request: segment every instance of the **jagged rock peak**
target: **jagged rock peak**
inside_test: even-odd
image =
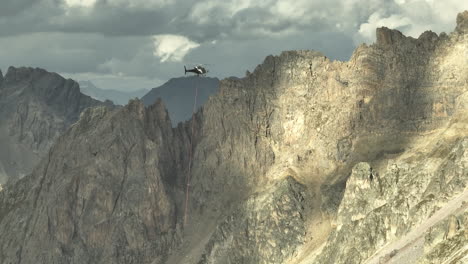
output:
[[[406,36],[401,32],[397,30],[384,27],[376,28],[376,45],[380,47],[393,47],[400,48],[408,46],[408,45],[412,46],[416,45],[418,48],[422,48],[426,50],[433,50],[440,39],[443,39],[447,37],[445,33],[443,33],[439,36],[434,32],[429,30],[424,32],[416,39],[410,36]]]
[[[418,40],[425,41],[429,41],[433,42],[439,39],[438,35],[436,33],[430,30],[427,31],[423,32],[418,38]]]
[[[151,113],[151,114],[159,117],[159,120],[169,121],[170,120],[165,106],[161,98],[159,98],[151,105],[147,108],[145,110],[145,106],[142,100],[135,98],[136,99],[131,99],[128,104],[124,107],[124,109],[132,114],[136,115],[137,119],[144,120],[145,115]]]
[[[465,11],[458,14],[457,17],[456,21],[457,25],[455,29],[455,31],[461,34],[465,34],[468,33],[468,10],[465,10]]]
[[[295,67],[298,63],[306,61],[310,63],[314,64],[313,61],[323,61],[328,59],[323,53],[313,50],[291,50],[289,51],[284,51],[279,55],[271,55],[267,56],[263,62],[256,67],[252,73],[246,71],[246,77],[251,78],[257,78],[262,75],[266,73],[268,74],[281,75],[282,70],[286,68]],[[222,80],[223,83],[230,82],[236,82],[240,80],[238,79],[231,78]],[[278,78],[277,76],[272,79]]]
[[[57,73],[51,72],[41,68],[23,67],[15,68],[17,67],[10,66],[4,78],[5,83],[9,83],[28,82],[35,85],[30,85],[32,92],[39,95],[48,97],[53,96],[64,96],[69,99],[80,95],[80,92],[78,83],[71,79],[66,79]]]
[[[100,119],[107,114],[110,110],[108,107],[102,106],[98,106],[96,107],[91,107],[87,108],[80,114],[79,123],[85,122],[86,119],[88,123],[90,120],[99,119]]]
[[[128,103],[124,108],[125,110],[129,111],[129,112],[137,115],[139,119],[143,119],[145,111],[145,109],[144,105],[142,101],[138,99],[130,99]]]
[[[37,79],[37,77],[46,75],[50,75],[55,77],[56,78],[65,79],[56,73],[52,73],[47,71],[46,70],[41,68],[23,67],[18,67],[10,66],[7,71],[5,78],[6,81],[10,81],[15,82],[13,81],[32,80],[35,76]]]
[[[277,56],[271,55],[267,56],[262,64],[258,65],[254,71],[254,73],[259,70],[263,68],[264,69],[266,65],[267,66],[274,65],[275,61],[278,60],[282,61],[286,61],[300,57],[318,57],[325,58],[325,54],[324,56],[323,53],[313,50],[291,50],[289,51],[285,51],[281,52],[281,54]]]
[[[376,41],[377,45],[390,45],[398,43],[402,40],[406,38],[405,37],[400,31],[394,29],[390,29],[386,27],[376,28]]]
[[[170,119],[166,106],[161,98],[158,98],[154,103],[147,108],[149,112],[151,112],[155,114],[160,117],[160,120],[164,120],[169,121]],[[140,101],[138,102],[144,105],[142,101],[141,100],[137,100]]]
[[[146,124],[148,118],[153,117],[151,121],[162,122],[166,125],[170,123],[170,119],[168,113],[164,104],[162,100],[158,99],[154,104],[146,108],[143,103],[140,99],[131,99],[127,105],[118,110],[127,114],[133,118],[137,119]],[[105,116],[113,111],[112,108],[105,106],[100,106],[98,107],[91,107],[84,110],[81,114],[77,125],[82,125],[86,126],[89,124],[95,123],[98,120],[102,120]],[[114,116],[118,117],[120,116],[117,112]]]
[[[402,42],[403,41],[414,41],[415,39],[411,37],[406,36],[399,31],[395,29],[390,29],[386,27],[381,27],[376,29],[376,43],[381,46],[394,45]],[[468,33],[468,10],[466,10],[458,14],[456,21],[457,25],[455,31],[460,34],[464,34]],[[429,30],[421,34],[417,41],[428,42],[436,42],[439,38],[436,33]],[[441,33],[441,36],[445,36],[445,33]]]

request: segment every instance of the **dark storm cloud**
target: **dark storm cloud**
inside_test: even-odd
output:
[[[89,13],[71,15],[70,17],[58,17],[52,27],[63,32],[98,33],[110,36],[133,36],[138,35],[143,36],[159,34],[175,30],[168,23],[170,16],[166,10],[153,10],[127,9],[107,8],[103,6],[93,8]]]
[[[99,66],[113,58],[118,59],[123,61],[130,60],[138,53],[142,44],[146,39],[143,37],[132,37],[110,38],[95,34],[75,34],[53,33],[36,33],[32,34],[0,38],[0,56],[3,69],[9,65],[26,65],[46,68],[53,71],[70,72],[81,72],[92,71],[106,73],[111,71]]]
[[[350,14],[348,8],[353,8],[357,5],[348,5],[344,2],[335,0],[325,1],[297,1],[282,5],[280,1],[228,1],[224,2],[207,0],[199,1],[183,0],[173,1],[140,1],[100,0],[90,7],[68,6],[65,0],[8,0],[9,6],[15,7],[15,12],[7,12],[16,15],[7,17],[0,14],[0,35],[8,35],[35,32],[96,33],[112,36],[142,36],[162,34],[178,34],[190,37],[198,42],[215,39],[221,36],[229,36],[241,39],[252,35],[281,33],[305,27],[320,31],[332,30],[340,17],[356,16],[356,13]],[[366,0],[371,3],[377,2],[392,5],[394,1],[374,1]],[[288,6],[298,5],[298,10],[287,10]],[[369,12],[364,12],[360,20],[367,18]]]
[[[62,6],[62,0],[19,0],[18,2],[23,4],[17,4],[15,0],[7,0],[0,3],[0,37],[5,36],[26,34],[36,32],[47,32],[56,31],[55,26],[53,26],[53,19],[64,14],[64,10]],[[4,9],[4,5],[8,7]]]
[[[6,1],[4,4],[2,1],[0,11],[0,16],[13,16],[17,15],[21,12],[32,7],[34,3],[40,1],[38,0],[18,0],[14,1]]]
[[[214,64],[210,73],[219,77],[234,75],[242,76],[246,70],[251,70],[269,54],[279,54],[282,50],[303,49],[315,49],[334,59],[346,60],[351,54],[354,47],[361,42],[372,42],[375,37],[375,27],[386,26],[400,29],[406,34],[415,36],[432,27],[436,32],[453,30],[456,13],[468,8],[468,2],[453,0],[440,1],[424,0],[267,0],[260,1],[248,0],[96,0],[5,0],[0,5],[0,68],[5,69],[10,65],[36,66],[63,73],[82,74],[83,78],[101,75],[114,76],[115,81],[127,79],[143,78],[141,84],[157,79],[162,80],[181,75],[182,64],[189,62]]]

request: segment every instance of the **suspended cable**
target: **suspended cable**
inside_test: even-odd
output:
[[[193,148],[194,132],[195,116],[197,103],[198,89],[198,85],[197,79],[199,78],[194,78],[195,88],[195,93],[194,104],[192,114],[191,132],[191,136],[189,146],[189,154],[188,173],[186,179],[186,186],[185,199],[184,220],[184,226],[186,226],[187,222],[188,214],[189,194],[190,186],[191,170],[193,154],[192,152]]]

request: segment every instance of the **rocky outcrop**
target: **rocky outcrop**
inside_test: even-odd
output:
[[[432,228],[425,234],[424,251],[424,257],[418,262],[419,264],[434,263],[465,263],[468,259],[468,250],[466,247],[466,243],[468,235],[467,230],[468,214],[465,210],[465,214],[452,215]]]
[[[427,224],[426,219],[463,192],[467,184],[468,70],[466,62],[466,34],[455,33],[440,36],[426,31],[416,40],[393,30],[379,29],[377,44],[357,48],[349,62],[330,61],[320,53],[312,51],[287,51],[278,56],[268,56],[262,64],[244,78],[222,80],[217,95],[210,98],[192,120],[172,129],[167,113],[160,102],[146,108],[136,100],[123,108],[112,111],[101,108],[86,111],[81,117],[54,146],[32,175],[5,187],[0,194],[0,230],[5,236],[0,237],[0,262],[13,263],[57,262],[80,263],[92,261],[98,263],[298,263],[362,263],[388,243],[399,240],[414,228]],[[391,251],[390,258],[398,258],[404,251]],[[323,252],[315,252],[322,244]]]
[[[467,34],[468,32],[468,10],[461,13],[459,13],[456,20],[457,24],[455,31],[460,34]]]
[[[437,140],[432,146],[439,146],[444,145],[444,151],[437,153],[437,149],[425,150],[428,154],[420,153],[416,155],[406,154],[405,159],[389,160],[386,167],[379,170],[373,168],[367,163],[360,163],[354,167],[352,175],[347,181],[346,190],[338,211],[336,223],[336,231],[332,233],[326,247],[316,261],[320,263],[362,263],[370,257],[373,253],[386,244],[401,237],[417,226],[421,224],[449,200],[464,192],[468,182],[468,161],[467,156],[468,138],[466,134],[464,139],[454,139],[451,143],[444,139]],[[395,248],[391,258],[397,258],[401,248]],[[423,255],[422,251],[413,253],[413,255]]]
[[[227,263],[280,263],[292,256],[298,246],[304,242],[306,230],[304,217],[307,205],[304,186],[301,185],[291,177],[279,181],[269,190],[263,193],[253,195],[221,223],[217,227],[208,244],[199,264],[212,263],[219,263],[222,259]]]
[[[169,118],[164,107],[160,102],[146,109],[140,101],[132,101],[124,108],[112,112],[105,107],[89,108],[82,113],[80,121],[75,124],[61,137],[50,151],[48,156],[32,174],[0,194],[0,218],[2,238],[0,250],[0,263],[149,263],[158,258],[162,261],[170,248],[178,239],[176,204],[172,197],[171,190],[164,181],[171,181],[163,176],[175,175],[176,162],[182,163],[169,153],[174,146],[170,140],[173,135]]]
[[[152,89],[144,95],[141,99],[146,106],[152,105],[158,98],[161,98],[167,107],[173,125],[176,126],[180,122],[188,121],[192,116],[196,91],[197,91],[197,110],[207,101],[209,96],[216,94],[219,88],[219,81],[217,78],[192,76],[190,77],[186,77],[172,78],[167,82],[160,86]]]
[[[407,54],[411,59],[411,65],[398,65],[405,70],[399,74],[395,72],[401,90],[395,95],[399,88],[385,90],[374,98],[382,105],[372,107],[387,108],[385,97],[399,98],[400,103],[393,101],[398,107],[394,113],[386,113],[382,108],[383,118],[389,116],[402,117],[399,121],[394,122],[396,128],[400,127],[402,137],[411,133],[411,137],[407,138],[400,153],[384,152],[375,159],[367,160],[374,166],[364,163],[357,164],[346,184],[346,190],[337,212],[336,229],[330,236],[325,248],[315,261],[319,263],[365,263],[378,263],[370,258],[377,250],[393,241],[397,241],[413,229],[424,224],[427,219],[449,201],[458,195],[465,192],[468,179],[466,152],[468,133],[468,124],[467,115],[468,69],[466,58],[462,59],[466,53],[467,41],[466,35],[438,36],[431,32],[425,32],[417,39],[403,37],[394,30],[383,29],[376,31],[379,37],[376,45],[367,48],[367,52],[375,52],[382,49],[395,58]],[[403,253],[400,248],[395,248],[392,254],[380,257],[380,263],[402,263],[397,260]],[[423,258],[426,253],[416,250],[410,256]],[[382,68],[393,67],[394,60],[388,58]],[[424,56],[413,56],[420,52],[425,52]],[[406,260],[409,264],[418,259]],[[457,29],[461,28],[459,19]],[[383,74],[384,78],[391,75]]]
[[[61,134],[73,123],[77,121],[80,114],[85,108],[94,106],[103,105],[103,103],[81,94],[77,83],[70,79],[66,80],[57,74],[48,72],[38,68],[18,68],[10,67],[2,82],[0,82],[0,143],[3,147],[0,151],[0,182],[4,183],[9,177],[16,179],[30,173],[41,157],[46,154],[48,150],[55,140]]]

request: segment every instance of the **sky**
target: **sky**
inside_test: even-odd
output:
[[[374,43],[376,27],[384,26],[397,29],[410,36],[417,37],[427,29],[437,33],[454,31],[456,14],[468,8],[468,1],[458,0],[197,0],[0,0],[0,68],[4,74],[10,65],[40,67],[78,81],[90,80],[103,89],[132,90],[157,87],[171,78],[183,76],[183,65],[205,64],[210,71],[208,76],[222,78],[231,76],[244,77],[247,70],[251,71],[270,54],[277,55],[286,50],[306,49],[319,51],[331,59],[348,60],[356,46],[362,43]]]

